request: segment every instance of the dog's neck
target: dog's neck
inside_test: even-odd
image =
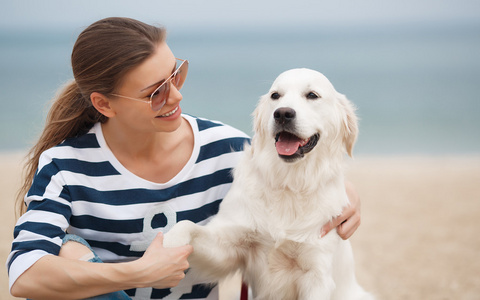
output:
[[[343,169],[344,155],[330,156],[324,153],[309,153],[304,159],[291,163],[283,161],[278,156],[274,147],[261,149],[254,140],[251,146],[246,147],[244,159],[250,161],[246,163],[240,162],[237,166],[240,174],[249,174],[240,180],[246,180],[245,186],[251,186],[255,192],[253,196],[256,202],[254,213],[263,212],[261,219],[265,221],[257,226],[263,227],[276,238],[287,239],[301,242],[311,238],[317,238],[321,227],[342,212],[343,207],[349,202],[345,191]]]
[[[257,178],[261,183],[262,188],[264,188],[262,198],[264,207],[261,211],[266,212],[265,219],[270,220],[262,224],[276,240],[289,240],[300,242],[318,238],[320,228],[334,217],[339,215],[348,203],[348,198],[346,194],[343,175],[338,169],[332,173],[332,166],[326,166],[316,169],[307,166],[305,171],[301,163],[292,167],[300,168],[302,176],[291,176],[297,172],[292,171],[276,174],[281,180],[266,181],[270,175],[262,174]]]

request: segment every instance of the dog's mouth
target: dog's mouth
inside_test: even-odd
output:
[[[307,153],[313,150],[317,143],[320,137],[318,133],[313,135],[309,138],[303,139],[289,132],[283,131],[276,134],[275,140],[275,144],[278,155],[285,160],[290,161],[303,157]]]

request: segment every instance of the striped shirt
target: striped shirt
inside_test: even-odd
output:
[[[188,162],[176,176],[166,183],[155,183],[138,177],[122,166],[107,146],[99,123],[95,124],[89,132],[82,136],[66,140],[61,144],[46,151],[41,155],[37,172],[25,200],[28,210],[18,221],[14,231],[12,250],[7,260],[10,288],[20,275],[42,257],[49,254],[58,255],[65,232],[78,235],[86,239],[103,262],[118,262],[129,261],[139,258],[159,231],[166,232],[178,221],[189,220],[201,224],[207,223],[210,217],[216,214],[220,203],[229,189],[232,181],[231,172],[241,156],[244,144],[250,140],[245,133],[218,122],[183,115],[194,131],[194,149]],[[217,299],[217,289],[195,284],[189,280],[188,275],[177,288],[160,290],[150,288],[125,291],[134,299]]]

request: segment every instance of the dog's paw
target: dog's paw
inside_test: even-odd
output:
[[[173,228],[167,232],[164,236],[163,245],[167,248],[178,247],[186,245],[191,243],[192,236],[194,236],[198,226],[194,223],[190,221],[181,221],[173,226]]]

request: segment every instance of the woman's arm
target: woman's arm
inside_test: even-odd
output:
[[[351,237],[360,225],[361,221],[361,216],[360,209],[361,207],[360,198],[351,182],[347,181],[345,183],[346,192],[350,202],[350,205],[346,207],[343,211],[341,215],[333,219],[333,220],[322,227],[321,236],[322,237],[324,236],[334,228],[337,228],[337,232],[341,238],[345,240]]]
[[[11,288],[12,295],[16,297],[24,297],[38,299],[82,299],[125,289],[146,287],[165,288],[176,286],[185,275],[184,271],[189,267],[187,259],[194,249],[189,245],[176,248],[163,248],[163,235],[159,233],[141,258],[135,261],[123,263],[93,263],[63,258],[53,255],[47,255],[40,259],[19,277]]]

